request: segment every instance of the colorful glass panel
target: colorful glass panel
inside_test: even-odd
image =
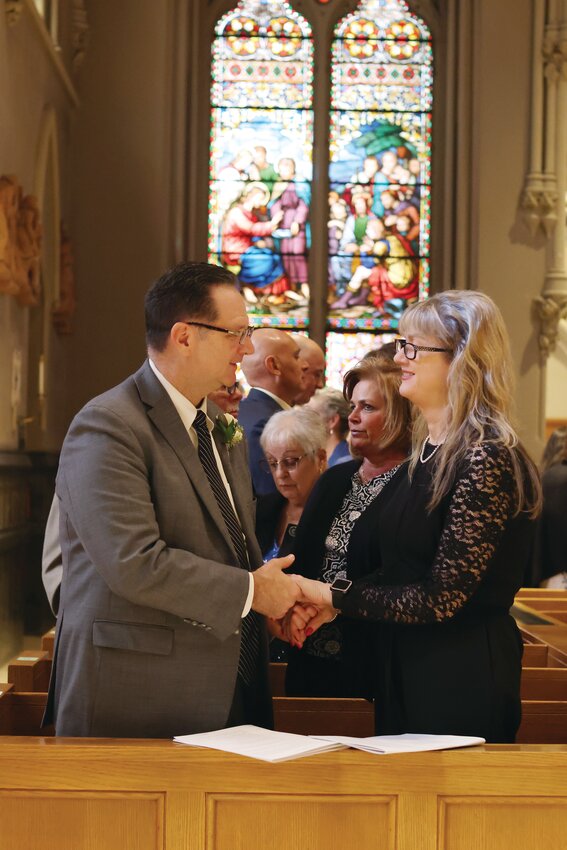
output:
[[[212,51],[212,115],[209,207],[209,259],[233,270],[238,277],[253,324],[297,328],[308,326],[308,254],[311,237],[309,219],[312,172],[313,119],[312,104],[313,42],[309,23],[283,0],[242,0],[235,9],[221,18],[216,25]]]
[[[351,368],[370,350],[380,348],[387,343],[393,342],[396,337],[396,334],[382,333],[378,334],[361,332],[347,333],[328,332],[326,336],[326,384],[337,389],[342,389],[343,383],[343,377],[346,371]]]
[[[410,12],[404,0],[363,0],[356,10],[338,22],[333,43],[332,109],[331,114],[329,225],[329,327],[335,329],[370,330],[396,329],[401,313],[411,301],[428,296],[430,267],[431,142],[433,61],[430,33],[422,20]]]

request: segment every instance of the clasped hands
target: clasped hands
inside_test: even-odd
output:
[[[294,556],[290,555],[283,558],[272,559],[254,572],[254,596],[252,605],[253,609],[267,616],[269,629],[272,636],[277,637],[296,646],[301,647],[305,639],[323,624],[334,619],[338,613],[332,604],[330,585],[298,575],[286,574],[282,572],[293,564]]]

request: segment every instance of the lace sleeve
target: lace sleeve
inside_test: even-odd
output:
[[[421,624],[439,622],[449,619],[469,600],[486,572],[513,510],[514,482],[511,459],[508,451],[488,443],[472,448],[466,472],[458,478],[453,492],[436,555],[429,575],[420,582],[398,586],[378,586],[371,575],[356,583],[342,602],[341,611],[348,616],[409,624]]]

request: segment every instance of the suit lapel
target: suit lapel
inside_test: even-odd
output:
[[[147,414],[149,418],[165,439],[177,456],[187,475],[208,513],[232,551],[234,550],[227,527],[196,450],[168,394],[153,373],[147,361],[134,376],[142,401],[148,406]],[[235,563],[239,563],[235,552]]]

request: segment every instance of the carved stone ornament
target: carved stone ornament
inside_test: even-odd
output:
[[[72,25],[72,65],[74,73],[78,72],[84,61],[89,41],[89,27],[87,13],[84,0],[73,0],[71,17]]]
[[[0,293],[14,296],[22,306],[36,306],[40,303],[41,289],[40,263],[42,234],[41,217],[37,199],[30,195],[24,197],[21,186],[14,175],[5,175],[0,178]]]
[[[564,37],[558,37],[548,33],[544,39],[542,50],[544,62],[544,72],[547,79],[554,82],[567,79],[567,39]]]
[[[34,307],[39,305],[41,296],[41,254],[42,234],[41,215],[38,200],[33,196],[29,195],[22,198],[18,213],[17,238],[17,246],[19,258],[18,267],[18,275],[19,291],[16,297],[20,305]]]
[[[533,302],[535,313],[540,322],[539,346],[543,364],[555,348],[558,336],[560,320],[567,318],[567,292],[557,292],[537,296]]]
[[[555,186],[543,187],[539,178],[533,179],[529,174],[520,201],[522,216],[531,236],[535,236],[540,227],[547,237],[551,236],[557,224],[557,207],[558,193]]]
[[[52,321],[55,331],[60,335],[68,335],[72,333],[72,320],[76,307],[76,294],[74,260],[71,241],[62,224],[61,225],[60,252],[60,274],[59,297],[52,310]]]
[[[8,25],[12,26],[16,24],[19,18],[23,8],[23,0],[4,0],[5,6],[5,11]]]

